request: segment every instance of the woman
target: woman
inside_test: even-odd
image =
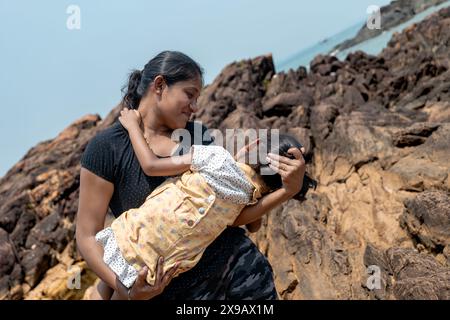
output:
[[[207,248],[199,262],[194,268],[171,281],[176,270],[172,269],[163,274],[159,266],[155,283],[152,287],[145,282],[147,270],[142,269],[130,290],[126,289],[102,260],[103,253],[101,247],[95,240],[95,234],[103,229],[108,206],[116,217],[128,209],[140,206],[151,192],[168,177],[149,177],[144,174],[134,152],[127,132],[118,121],[112,126],[96,135],[87,146],[81,161],[79,207],[78,211],[76,237],[79,250],[90,267],[115,293],[113,297],[124,299],[276,299],[277,295],[274,284],[271,266],[241,228],[229,227]],[[142,131],[154,153],[161,157],[171,156],[176,145],[171,139],[172,130],[187,128],[193,137],[195,123],[188,121],[192,112],[196,112],[196,102],[202,87],[202,70],[196,62],[180,52],[164,51],[148,62],[142,71],[136,71],[131,74],[123,103],[129,108],[138,110],[142,118]],[[265,196],[260,202],[260,210],[266,213],[299,192],[305,169],[303,157],[298,149],[291,149],[295,159],[279,157],[277,161],[272,161],[283,178],[283,188]],[[251,231],[256,231],[260,225],[260,220],[248,226]],[[204,138],[202,144],[212,143],[212,139]],[[245,225],[247,221],[239,221],[239,225]],[[107,292],[106,288],[100,288],[99,292]],[[184,149],[178,150],[174,153],[180,154]],[[202,134],[207,130],[202,126]]]

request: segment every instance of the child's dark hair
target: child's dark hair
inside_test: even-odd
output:
[[[203,70],[198,63],[183,53],[176,51],[163,51],[157,55],[147,63],[142,71],[135,70],[130,74],[128,84],[121,89],[124,94],[123,101],[124,106],[130,109],[137,109],[142,98],[146,93],[150,84],[151,84],[158,75],[162,75],[166,83],[169,86],[177,82],[189,80],[199,77],[203,84]]]
[[[294,137],[286,134],[279,134],[278,139],[272,140],[271,135],[269,135],[260,140],[259,147],[266,143],[265,150],[269,152],[293,159],[295,157],[287,151],[292,148],[296,148],[300,149],[304,146]],[[278,173],[272,174],[267,174],[267,172],[273,172],[266,161],[260,161],[263,159],[258,159],[256,164],[249,164],[262,178],[267,187],[272,191],[273,191],[282,187],[282,181],[281,177]],[[311,178],[305,173],[302,187],[299,193],[292,198],[299,200],[304,200],[307,192],[309,188],[316,188],[317,182]],[[265,156],[258,152],[258,156]]]

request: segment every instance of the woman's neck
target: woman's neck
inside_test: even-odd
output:
[[[142,120],[141,124],[144,134],[150,136],[158,135],[162,135],[166,136],[171,134],[172,130],[164,124],[158,119],[158,115],[154,113],[156,109],[155,107],[147,107],[143,108],[139,107],[138,109],[141,115]]]

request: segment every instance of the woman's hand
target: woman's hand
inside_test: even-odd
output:
[[[164,289],[170,282],[175,272],[177,271],[179,264],[177,264],[166,272],[167,273],[163,274],[163,263],[164,261],[162,257],[160,257],[157,264],[156,273],[155,284],[152,286],[147,283],[146,279],[148,271],[148,267],[144,267],[138,274],[138,277],[128,293],[125,287],[119,282],[120,286],[118,285],[120,293],[119,294],[123,299],[138,300],[147,300],[152,298],[162,293]]]
[[[121,112],[119,118],[119,120],[124,127],[129,131],[131,129],[136,127],[139,128],[141,122],[141,118],[140,114],[137,110],[124,108]]]
[[[282,188],[292,197],[296,195],[301,190],[304,176],[306,168],[305,162],[302,154],[306,151],[304,148],[299,149],[297,148],[289,148],[288,153],[293,155],[296,159],[291,159],[286,157],[270,153],[268,155],[267,161],[269,161],[269,167],[273,170],[280,174],[282,180],[283,186]]]

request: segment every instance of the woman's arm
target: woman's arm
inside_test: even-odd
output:
[[[94,272],[98,276],[112,288],[117,291],[116,280],[116,276],[112,270],[103,262],[103,250],[100,245],[96,242],[95,237],[96,233],[103,229],[109,202],[112,196],[114,189],[113,184],[97,176],[86,169],[82,167],[80,175],[80,187],[79,204],[76,223],[76,240],[79,251],[89,266]]]
[[[250,224],[259,220],[265,214],[284,202],[290,199],[296,193],[292,194],[283,188],[281,188],[271,193],[266,195],[259,200],[256,204],[249,206],[245,207],[236,219],[233,224],[233,226],[238,226]]]
[[[125,108],[121,113],[119,120],[128,131],[132,145],[141,167],[144,173],[149,176],[170,176],[180,174],[190,169],[192,157],[192,151],[181,156],[176,156],[162,159],[157,157],[149,147],[146,142],[142,131],[140,127],[140,117],[137,110],[129,110]]]
[[[257,232],[261,227],[262,223],[262,218],[259,219],[248,224],[246,224],[246,226],[247,230],[251,233]]]
[[[99,177],[83,167],[80,174],[80,188],[79,203],[76,226],[76,240],[79,251],[93,272],[115,291],[113,299],[126,299],[147,300],[161,293],[168,284],[177,270],[178,264],[163,274],[162,263],[162,259],[158,265],[158,271],[154,286],[151,286],[145,281],[148,270],[144,268],[139,272],[137,280],[129,292],[120,282],[115,274],[103,261],[103,250],[100,244],[96,242],[95,237],[96,233],[103,229],[109,203],[114,190],[113,184]]]

